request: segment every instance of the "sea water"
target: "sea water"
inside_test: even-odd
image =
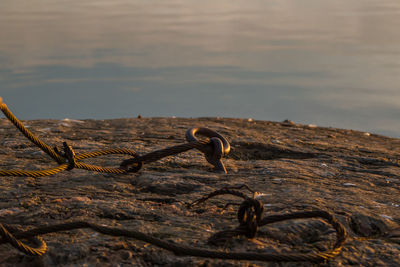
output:
[[[400,0],[301,0],[201,0],[112,0],[83,0],[77,1],[55,0],[1,0],[0,5],[0,95],[17,116],[23,119],[66,118],[83,119],[90,118],[99,119],[142,116],[213,117],[234,117],[281,121],[287,119],[300,123],[355,129],[400,137]]]

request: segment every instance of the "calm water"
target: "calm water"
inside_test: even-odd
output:
[[[130,0],[82,0],[78,1],[46,0],[0,0],[0,94],[20,119],[56,118],[97,119],[124,117],[155,116],[200,117],[207,116],[238,117],[280,121],[286,119],[301,123],[356,129],[400,137],[400,1],[396,0],[278,0],[201,0],[136,1]]]

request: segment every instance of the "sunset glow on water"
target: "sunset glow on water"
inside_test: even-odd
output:
[[[300,123],[355,129],[400,137],[400,18],[400,2],[392,0],[372,1],[341,0],[337,1],[306,0],[302,1],[193,1],[189,0],[153,1],[88,1],[58,1],[42,0],[18,1],[2,0],[0,6],[0,95],[20,119],[68,118],[84,119],[89,118],[99,119],[142,116],[213,117],[233,117],[280,121],[287,119]]]

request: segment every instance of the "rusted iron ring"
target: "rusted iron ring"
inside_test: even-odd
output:
[[[207,128],[199,127],[193,127],[186,131],[186,139],[188,142],[192,142],[199,141],[196,136],[196,134],[204,136],[210,138],[216,137],[222,141],[222,151],[224,155],[228,155],[231,150],[231,146],[227,140],[221,135],[215,131],[212,130]]]
[[[230,151],[230,145],[229,143],[223,136],[216,132],[210,129],[201,127],[194,127],[189,129],[188,129],[186,133],[186,140],[189,142],[199,141],[196,136],[196,134],[204,136],[212,139],[213,137],[217,138],[222,141],[222,147],[223,155],[227,155]]]

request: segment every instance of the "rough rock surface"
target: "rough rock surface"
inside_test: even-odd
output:
[[[350,236],[339,256],[323,264],[329,266],[363,265],[368,266],[400,266],[400,197],[400,167],[399,162],[400,140],[356,131],[300,125],[287,121],[282,123],[236,119],[202,118],[196,119],[162,118],[138,118],[106,120],[44,120],[24,121],[31,131],[52,146],[67,141],[79,153],[109,148],[130,148],[141,154],[185,142],[184,137],[186,129],[195,126],[208,127],[224,135],[231,143],[232,151],[224,160],[228,174],[214,173],[201,152],[191,151],[146,165],[136,174],[120,175],[97,173],[74,169],[51,176],[36,178],[0,177],[0,222],[28,227],[75,220],[88,220],[106,225],[138,230],[174,242],[204,248],[220,249],[225,251],[304,252],[331,247],[335,239],[332,229],[321,220],[294,220],[262,227],[269,236],[251,240],[238,238],[220,247],[211,246],[206,243],[208,237],[217,232],[237,227],[236,206],[231,206],[222,214],[223,209],[228,202],[241,203],[240,199],[228,196],[221,196],[188,210],[186,205],[212,191],[227,186],[246,184],[264,195],[260,198],[265,206],[265,214],[278,214],[319,208],[333,212],[345,226]],[[146,243],[127,238],[106,236],[87,229],[81,229],[42,236],[48,245],[48,252],[42,257],[27,256],[7,245],[0,245],[0,265],[5,266],[263,266],[310,266],[312,263],[266,263],[254,261],[217,260],[204,258],[180,256]],[[0,119],[0,169],[44,169],[57,166],[51,159],[23,137],[7,119]],[[115,166],[128,157],[107,156],[84,161],[104,166]]]

